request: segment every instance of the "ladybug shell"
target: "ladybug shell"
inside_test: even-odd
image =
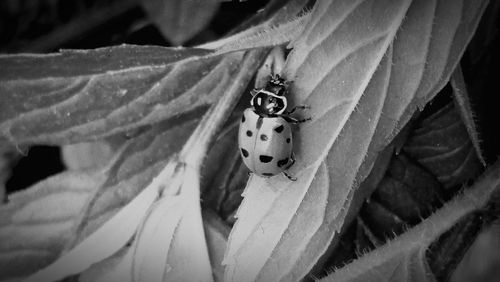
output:
[[[281,117],[261,117],[250,108],[247,108],[243,114],[239,130],[239,141],[240,151],[243,160],[247,167],[253,172],[259,175],[269,177],[280,173],[287,169],[287,165],[290,163],[292,154],[292,132],[289,123]]]

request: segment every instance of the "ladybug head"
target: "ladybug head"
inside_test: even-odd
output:
[[[257,114],[268,116],[272,116],[279,115],[283,114],[287,106],[287,101],[286,97],[277,95],[274,93],[269,91],[265,90],[258,90],[254,96],[252,97],[251,104]]]
[[[284,96],[286,93],[287,87],[287,83],[285,79],[280,77],[281,76],[277,74],[275,75],[271,75],[270,79],[267,83],[264,89],[275,94],[279,96]]]

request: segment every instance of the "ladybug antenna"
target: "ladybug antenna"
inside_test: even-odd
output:
[[[275,75],[270,75],[270,79],[268,83],[268,84],[278,86],[286,86],[286,80],[282,78],[279,74],[273,74]]]

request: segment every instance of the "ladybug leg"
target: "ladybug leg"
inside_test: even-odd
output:
[[[295,161],[296,161],[295,158],[294,154],[292,153],[290,157],[289,162],[285,168],[285,170],[287,170],[294,165]]]
[[[311,117],[303,119],[299,119],[289,116],[285,115],[281,116],[288,122],[290,123],[297,124],[305,122],[312,120],[312,118]]]
[[[285,169],[285,171],[283,171],[283,173],[288,179],[292,181],[296,181],[297,179],[298,178],[294,177],[286,172],[295,162],[295,157],[293,153],[292,154],[290,157],[290,160]]]
[[[250,93],[252,97],[256,95],[259,91],[256,89],[252,89],[250,92]]]
[[[308,109],[312,108],[308,105],[298,105],[300,106],[296,106],[289,111],[284,113],[288,115],[289,115],[293,113],[297,110],[299,109],[302,110]]]
[[[296,181],[297,179],[297,178],[292,176],[286,172],[284,170],[283,173],[290,181]]]

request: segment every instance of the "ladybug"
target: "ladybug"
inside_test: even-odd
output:
[[[308,109],[308,106],[299,106],[295,107],[290,111],[286,111],[287,105],[287,81],[278,75],[273,75],[264,88],[252,90],[251,107],[245,110],[241,119],[238,138],[240,152],[244,163],[253,173],[265,177],[270,177],[282,173],[290,180],[294,181],[297,179],[286,172],[294,163],[292,130],[290,124],[298,124],[309,120],[312,118],[302,119],[297,119],[289,115],[298,109]]]

